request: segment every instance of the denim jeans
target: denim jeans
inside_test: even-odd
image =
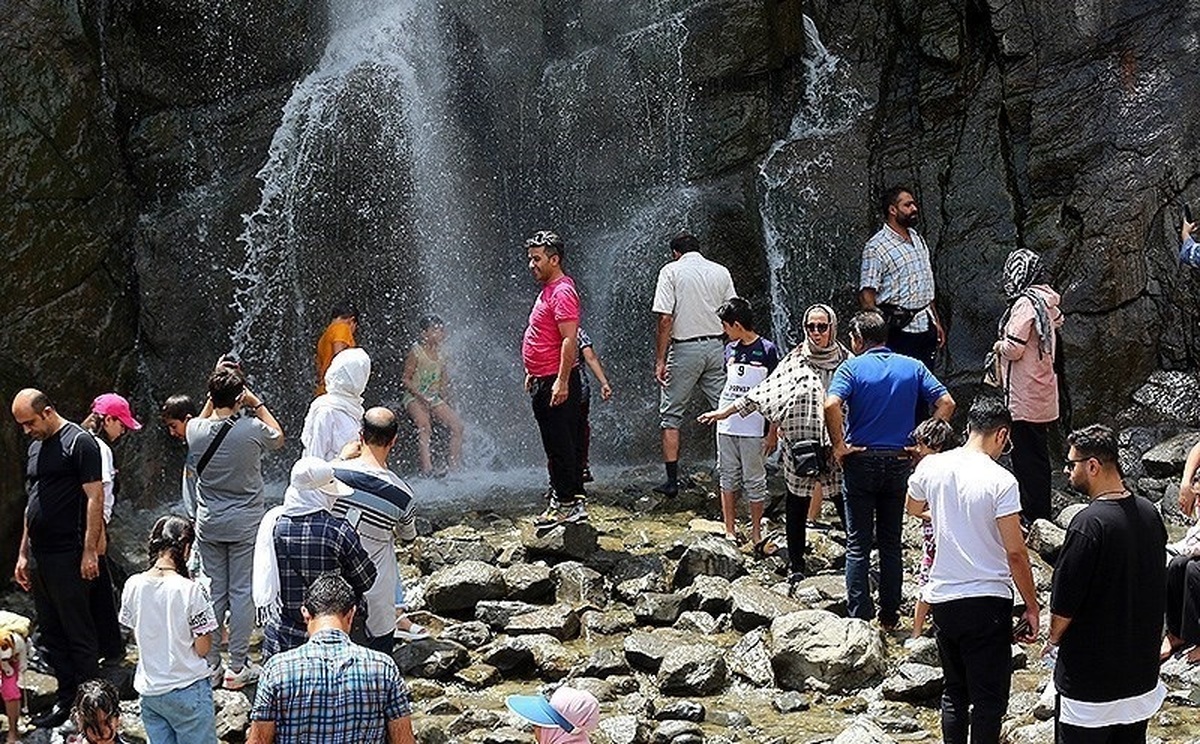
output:
[[[868,620],[875,616],[869,582],[870,551],[875,544],[879,551],[879,617],[882,624],[893,625],[898,622],[902,579],[901,534],[908,477],[912,471],[907,455],[888,455],[864,452],[851,455],[843,460],[847,549],[845,569],[848,613],[851,617]]]
[[[141,716],[150,744],[216,744],[213,692],[207,677],[182,688],[159,695],[149,695],[141,697]]]
[[[942,740],[948,744],[993,744],[1000,740],[1001,724],[1006,711],[1011,684],[1012,598],[970,597],[930,605],[937,628],[936,638],[945,678],[942,700]]]

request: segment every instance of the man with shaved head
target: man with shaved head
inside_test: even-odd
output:
[[[398,434],[398,418],[388,407],[373,407],[363,414],[360,441],[347,447],[342,453],[347,459],[333,462],[335,477],[355,490],[352,495],[338,499],[333,508],[335,514],[346,519],[358,533],[362,544],[376,566],[377,578],[365,595],[368,612],[365,624],[367,646],[390,653],[396,636],[410,640],[428,635],[425,629],[402,616],[397,617],[396,610],[402,606],[402,586],[399,579],[394,538],[397,533],[406,542],[416,538],[413,492],[406,482],[388,468],[388,457]]]
[[[33,441],[29,446],[26,473],[28,501],[14,579],[24,590],[33,592],[42,641],[58,682],[55,706],[31,720],[36,726],[53,727],[62,724],[68,717],[79,683],[98,675],[98,642],[89,602],[91,583],[99,574],[99,549],[102,535],[104,494],[102,483],[100,451],[95,439],[77,424],[62,419],[45,393],[32,388],[21,390],[13,399],[12,416]]]

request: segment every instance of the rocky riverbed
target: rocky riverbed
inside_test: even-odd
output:
[[[593,741],[615,744],[688,744],[738,742],[834,742],[840,744],[939,740],[937,702],[942,676],[932,638],[905,648],[921,546],[915,519],[905,526],[905,630],[889,635],[871,623],[845,618],[844,538],[831,504],[824,516],[835,528],[810,534],[809,576],[792,599],[786,595],[784,556],[759,559],[721,539],[715,485],[706,472],[692,473],[691,486],[674,499],[662,499],[648,490],[658,471],[647,468],[607,474],[592,492],[589,522],[536,533],[528,519],[539,505],[530,495],[498,489],[466,500],[436,502],[422,509],[421,536],[399,554],[414,618],[434,629],[432,639],[397,645],[394,656],[408,679],[414,701],[414,724],[420,743],[471,742],[498,744],[532,741],[530,733],[503,707],[504,696],[567,682],[593,692],[602,702],[602,728]],[[1038,699],[1050,674],[1037,657],[1040,646],[1013,646],[1014,684],[1005,731],[1011,743],[1051,741],[1051,707]],[[1171,697],[1151,723],[1151,736],[1165,742],[1200,741],[1200,671],[1175,660],[1163,666]],[[1078,507],[1067,505],[1057,524],[1038,522],[1029,539],[1038,592],[1048,596],[1054,555],[1061,543],[1062,527]],[[217,691],[219,737],[224,742],[243,742],[252,689],[242,692]],[[119,539],[129,560],[137,560],[136,542],[157,512],[122,514],[126,528]],[[53,679],[31,672],[27,680],[29,708],[48,706]],[[132,741],[144,741],[135,699],[125,702],[124,732]],[[110,671],[127,681],[137,650],[132,646],[124,668]],[[29,742],[57,742],[57,735],[39,731],[24,738]],[[21,598],[10,594],[3,605],[21,607]]]

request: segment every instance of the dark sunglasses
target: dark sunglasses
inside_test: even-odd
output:
[[[826,323],[809,323],[805,325],[806,330],[820,333],[824,333],[829,329],[830,325]]]
[[[1085,462],[1088,460],[1093,459],[1089,457],[1088,458],[1072,459],[1069,458],[1065,460],[1064,465],[1064,470],[1073,470],[1074,466],[1079,463]]]

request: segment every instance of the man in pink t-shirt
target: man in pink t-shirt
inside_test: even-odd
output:
[[[578,459],[576,441],[578,435],[582,396],[577,337],[580,314],[580,302],[573,280],[563,272],[564,247],[561,237],[550,231],[540,231],[526,241],[530,272],[543,286],[533,306],[522,342],[522,354],[526,375],[525,386],[531,397],[533,413],[538,424],[551,475],[548,508],[538,519],[538,525],[549,526],[568,521],[581,521],[587,518],[584,502],[585,495],[581,464]]]

